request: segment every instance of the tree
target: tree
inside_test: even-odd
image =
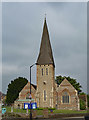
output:
[[[85,110],[86,109],[86,105],[84,100],[80,99],[80,110]]]
[[[66,78],[73,86],[78,92],[78,93],[82,92],[81,88],[83,87],[79,84],[81,83],[77,83],[76,80],[77,79],[71,78],[68,76],[69,77],[64,76],[63,78],[60,74],[60,76],[56,76],[56,79],[55,80],[58,85],[60,85],[62,81]]]
[[[86,95],[86,93],[82,92],[81,91],[80,95]]]
[[[27,83],[29,81],[27,79],[22,77],[20,77],[16,78],[13,82],[12,80],[11,83],[9,83],[7,91],[6,103],[9,105],[13,103],[14,103],[14,101],[18,98],[19,94],[19,93]]]
[[[87,96],[87,102],[89,108],[89,93]]]

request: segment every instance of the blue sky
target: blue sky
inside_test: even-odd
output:
[[[25,77],[29,80],[29,66],[36,62],[38,56],[40,45],[42,33],[45,14],[46,12],[47,16],[47,22],[53,53],[55,64],[56,65],[55,70],[55,77],[56,75],[69,76],[75,78],[82,86],[83,87],[83,91],[86,92],[87,90],[87,3],[56,3],[33,3],[27,2],[29,3],[22,2],[24,3],[3,3],[2,6],[2,88],[3,92],[6,92],[7,87],[11,80],[13,80],[18,77],[20,76]],[[36,85],[36,67],[33,67],[32,72],[32,80]]]

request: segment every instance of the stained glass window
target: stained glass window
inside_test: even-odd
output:
[[[46,68],[46,75],[48,75],[48,68]]]
[[[64,92],[62,96],[62,103],[69,103],[69,94],[66,92]]]
[[[44,89],[44,101],[46,101],[46,91]]]
[[[42,77],[43,75],[43,67],[42,69]]]

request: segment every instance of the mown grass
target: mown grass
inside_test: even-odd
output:
[[[17,109],[13,108],[13,112],[18,113],[26,113],[26,110],[24,109]],[[5,106],[6,110],[6,112],[11,112],[11,107],[7,106]],[[29,111],[30,111],[30,110],[29,109]]]
[[[77,113],[75,114],[80,113],[87,113],[87,111],[83,111],[71,110],[54,110],[53,113],[61,113],[70,114]]]
[[[87,110],[82,110],[78,111],[74,110],[53,110],[53,113],[60,113],[67,114],[71,114],[76,113],[74,114],[81,113],[87,113]],[[25,109],[17,109],[13,108],[13,112],[16,113],[27,113]],[[43,110],[37,110],[37,115],[43,115]],[[7,108],[7,106],[5,107],[7,112],[11,112],[11,107],[8,106]],[[49,115],[51,113],[49,109]],[[30,113],[30,109],[28,112]]]

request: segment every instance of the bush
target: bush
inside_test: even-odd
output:
[[[89,108],[89,93],[87,96],[87,102]]]
[[[80,100],[80,110],[85,110],[86,108],[86,107],[85,100],[84,102],[81,98]]]
[[[55,110],[55,108],[48,108],[48,110]]]
[[[42,110],[46,109],[51,110],[55,110],[55,108],[36,108],[36,110]]]
[[[45,108],[38,108],[35,110],[43,110]]]

